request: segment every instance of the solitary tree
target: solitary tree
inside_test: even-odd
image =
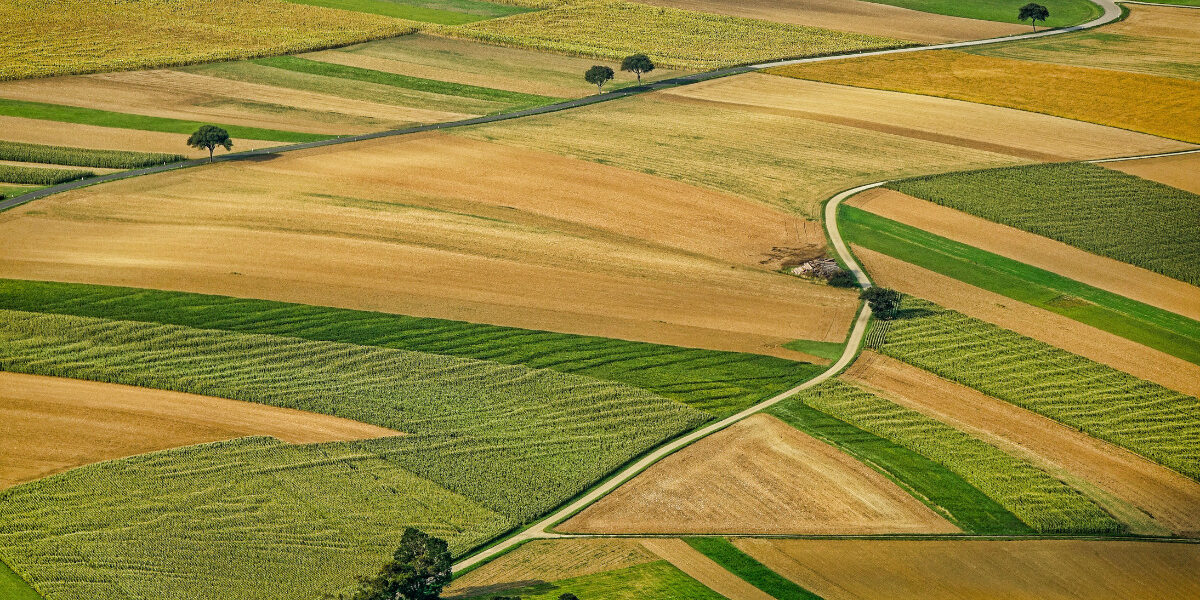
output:
[[[597,85],[598,93],[601,93],[603,85],[614,78],[614,72],[611,68],[606,66],[596,65],[587,70],[584,77],[587,82]]]
[[[866,300],[870,306],[872,313],[882,319],[886,320],[892,318],[900,303],[900,294],[893,290],[887,288],[877,287],[871,287],[861,291],[860,298]]]
[[[218,146],[224,147],[228,152],[233,147],[233,143],[228,133],[225,129],[211,125],[202,126],[188,138],[187,145],[193,148],[200,149],[207,149],[210,154],[210,162],[212,161],[214,149]]]
[[[655,69],[655,65],[647,55],[638,53],[625,58],[620,67],[622,71],[631,72],[635,73],[640,84],[642,74],[650,72]]]
[[[1025,5],[1019,9],[1019,20],[1023,22],[1027,20],[1031,21],[1035,33],[1038,20],[1039,21],[1045,22],[1050,15],[1049,10],[1044,6],[1032,2]]]
[[[391,560],[382,567],[378,575],[372,578],[361,577],[357,591],[349,600],[438,600],[442,588],[450,582],[452,561],[446,541],[429,535],[410,526],[403,533],[399,547]]]

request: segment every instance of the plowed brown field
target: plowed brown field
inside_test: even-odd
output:
[[[337,417],[220,398],[87,381],[0,372],[0,421],[5,423],[5,435],[0,436],[0,489],[86,464],[173,447],[257,435],[272,436],[295,444],[383,437],[401,434],[389,429]]]
[[[0,215],[6,250],[0,261],[0,274],[5,277],[116,284],[282,300],[710,348],[798,356],[779,346],[790,339],[842,340],[857,306],[853,292],[803,282],[760,265],[778,246],[814,250],[819,230],[779,211],[751,202],[642,174],[556,156],[441,135],[385,140],[154,175],[66,193]]]
[[[1200,534],[1200,483],[1111,444],[1096,439],[1054,421],[891,358],[866,351],[843,376],[849,380],[863,384],[898,403],[973,434],[1027,458],[1072,483],[1082,480],[1085,485],[1075,487],[1086,492],[1098,487],[1102,493],[1089,494],[1113,514],[1130,525],[1135,532],[1154,534],[1172,533],[1189,536]]]
[[[714,591],[731,600],[774,600],[774,597],[753,586],[745,580],[727,570],[680,539],[657,538],[642,540],[643,546],[669,562],[677,568]]]
[[[1200,153],[1194,153],[1154,158],[1124,161],[1108,163],[1102,163],[1102,166],[1189,191],[1200,194]]]
[[[768,415],[757,414],[663,459],[557,528],[570,533],[638,533],[853,534],[886,533],[952,533],[958,529],[877,472],[840,451]]]
[[[658,557],[649,551],[636,539],[581,539],[534,540],[481,566],[454,580],[444,591],[446,598],[452,598],[498,594],[504,590],[620,569],[656,561]]]
[[[874,188],[854,197],[849,203],[878,215],[981,249],[1050,271],[1107,291],[1195,319],[1200,319],[1200,289],[1178,280],[1109,258],[1092,254],[1069,245],[884,188]]]
[[[1062,316],[962,282],[877,252],[854,246],[853,250],[877,284],[930,300],[943,306],[989,322],[1139,377],[1190,395],[1200,395],[1200,366]]]
[[[843,31],[893,37],[924,43],[932,43],[1004,36],[1025,31],[1021,26],[980,20],[947,16],[856,0],[647,0],[647,4],[665,6],[794,24],[821,27]]]
[[[827,600],[873,599],[917,600],[962,599],[1093,600],[1175,600],[1200,597],[1200,545],[1130,541],[1036,540],[1008,541],[777,540],[741,538],[733,543],[777,572]]]

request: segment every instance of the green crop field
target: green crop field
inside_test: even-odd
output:
[[[393,550],[405,526],[417,526],[448,541],[453,552],[461,553],[512,527],[511,521],[479,504],[414,475],[393,462],[346,443],[291,445],[269,438],[246,438],[175,449],[87,466],[0,492],[0,555],[29,578],[48,600],[125,600],[129,598],[241,600],[313,598],[348,587],[357,575],[374,571]]]
[[[802,401],[832,416],[911,449],[949,468],[975,487],[998,502],[1039,533],[1115,533],[1123,531],[1123,526],[1085,496],[1026,461],[932,418],[896,404],[850,384],[834,380],[800,393]]]
[[[801,397],[792,397],[770,408],[767,412],[797,428],[840,449],[884,474],[925,503],[933,507],[966,532],[981,534],[1008,535],[1023,535],[1033,533],[1032,529],[997,502],[974,487],[950,469],[908,448],[831,416],[806,403]]]
[[[820,597],[776,573],[752,557],[744,553],[724,538],[712,537],[684,539],[689,545],[729,571],[777,599],[784,600],[821,600]]]
[[[436,319],[177,292],[79,284],[0,280],[0,308],[168,324],[408,350],[463,357],[577,374],[629,384],[723,417],[806,381],[825,367],[759,355],[705,350]]]
[[[0,597],[10,600],[42,600],[42,597],[4,563],[0,561]]]
[[[285,0],[293,3],[373,14],[401,19],[447,25],[455,25],[526,12],[532,9],[517,6],[500,4],[475,0]]]
[[[94,172],[85,170],[52,168],[32,167],[0,164],[0,182],[16,184],[49,185],[67,182],[94,176]]]
[[[1021,23],[1017,18],[1020,7],[1027,3],[1026,0],[868,0],[868,1],[921,11],[960,17],[1011,23]],[[1087,0],[1042,0],[1038,2],[1049,9],[1050,17],[1043,23],[1039,21],[1038,26],[1059,27],[1077,25],[1095,19],[1103,13],[1097,5]]]
[[[506,597],[518,597],[524,600],[557,600],[563,593],[572,593],[581,599],[618,600],[727,600],[722,596],[706,587],[665,561],[656,561],[650,563],[557,581],[532,585],[503,592]],[[495,596],[491,594],[472,598],[469,600],[489,600]]]
[[[1133,451],[1198,480],[1200,474],[1200,400],[1136,378],[1049,345],[919,299],[906,297],[901,308],[905,317],[893,322],[879,351],[944,377],[1033,411]]]
[[[115,112],[72,106],[6,99],[0,98],[0,115],[43,120],[67,122],[108,127],[182,134],[189,135],[205,123],[176,119]],[[327,139],[334,136],[283,131],[253,127],[226,125],[221,125],[234,138],[287,142],[303,142]]]
[[[870,213],[854,207],[842,206],[839,210],[839,224],[844,237],[854,243],[993,292],[1048,310],[1200,365],[1200,322],[1069,279],[1063,276],[932,234]]]
[[[1095,165],[1083,163],[1067,163],[995,169],[916,178],[888,184],[890,188],[946,206],[1060,241],[1088,251],[1142,267],[1200,286],[1200,237],[1200,195]]]
[[[184,160],[184,155],[170,154],[91,149],[13,142],[0,140],[0,160],[29,162],[102,168],[131,169]]]

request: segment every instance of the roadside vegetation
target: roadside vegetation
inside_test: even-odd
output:
[[[129,169],[145,167],[184,160],[184,156],[175,154],[106,150],[0,141],[0,160],[117,169]]]
[[[1084,250],[1142,267],[1194,285],[1200,285],[1200,262],[1194,259],[1200,255],[1200,195],[1095,165],[1084,163],[1064,163],[1005,168],[921,177],[890,183],[886,187],[945,206],[1066,243]]]
[[[1200,401],[1004,329],[912,297],[905,297],[901,307],[902,316],[891,324],[880,352],[1000,399],[1005,400],[1135,452],[1195,479],[1200,479],[1200,424],[1194,416],[1200,413]]]

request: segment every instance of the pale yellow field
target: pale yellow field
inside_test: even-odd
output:
[[[397,431],[332,416],[227,399],[88,381],[0,372],[0,421],[4,422],[6,434],[0,437],[0,489],[82,465],[174,447],[256,435],[272,436],[296,444],[373,438],[400,435]]]
[[[639,534],[863,534],[886,533],[951,533],[959,530],[881,474],[836,449],[771,416],[758,414],[705,438],[659,462],[556,528],[567,533]]]
[[[115,284],[261,298],[409,314],[709,348],[800,356],[779,346],[790,339],[842,340],[858,304],[852,291],[811,284],[760,265],[777,247],[813,245],[796,218],[762,205],[671,181],[587,162],[436,134],[389,139],[166,173],[69,192],[0,214],[0,231],[6,241],[0,277]]]
[[[194,158],[208,157],[207,151],[192,149],[185,144],[186,137],[178,134],[144,131],[4,116],[0,116],[0,138],[8,141],[87,148],[169,153],[185,155]],[[283,143],[269,141],[237,139],[233,141],[235,151],[277,146]]]
[[[998,598],[1013,600],[1177,600],[1200,597],[1200,545],[1128,541],[1033,540],[1027,541],[986,541],[964,540],[930,541],[859,540],[780,540],[739,538],[733,543],[772,569],[827,600],[875,599],[914,600],[992,600]]]
[[[1103,163],[1102,166],[1189,191],[1200,195],[1200,153],[1194,153],[1172,156],[1107,163]]]

